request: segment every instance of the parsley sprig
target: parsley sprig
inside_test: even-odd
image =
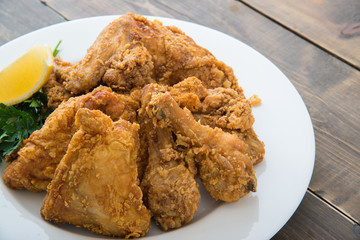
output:
[[[40,129],[43,125],[47,116],[51,113],[51,109],[47,108],[47,96],[40,91],[35,93],[31,98],[13,106],[7,106],[1,103],[0,104],[0,155],[1,159],[8,155],[9,155],[19,147],[24,139],[26,139],[36,130]]]

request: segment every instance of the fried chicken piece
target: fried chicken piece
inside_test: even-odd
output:
[[[245,144],[244,145],[244,153],[248,155],[254,165],[258,164],[263,161],[265,154],[265,146],[263,142],[259,140],[259,139],[253,128],[254,127],[252,127],[243,132],[238,131],[240,130],[230,130],[229,132],[233,134],[238,136]]]
[[[198,116],[197,119],[207,118],[209,123],[210,122],[214,123],[217,127],[229,129],[238,129],[242,131],[250,128],[254,122],[254,118],[252,114],[251,104],[245,97],[242,91],[238,91],[228,88],[219,87],[212,89],[207,89],[197,77],[190,77],[176,84],[172,87],[168,87],[168,90],[171,95],[180,106],[188,108],[191,112]]]
[[[252,102],[244,97],[243,92],[236,91],[232,89],[220,87],[212,89],[205,88],[201,81],[194,77],[190,77],[170,87],[171,86],[152,85],[159,91],[168,91],[181,108],[185,107],[191,111],[195,119],[204,125],[207,125],[213,128],[217,127],[223,130],[237,135],[244,143],[244,151],[250,158],[254,165],[262,161],[264,157],[265,151],[263,142],[259,140],[252,126],[255,120],[252,114]]]
[[[41,214],[44,219],[60,223],[69,223],[77,226],[81,226],[100,234],[121,237],[142,237],[149,231],[151,214],[142,203],[142,191],[138,185],[136,160],[138,157],[139,141],[137,132],[139,127],[136,123],[132,124],[125,120],[120,119],[116,122],[98,110],[91,110],[82,108],[77,111],[75,122],[79,130],[75,133],[70,142],[66,153],[56,170],[54,179],[49,186],[41,210]]]
[[[235,91],[231,89],[221,87],[213,89],[206,89],[199,80],[193,77],[190,77],[172,87],[169,87],[169,92],[180,106],[188,108],[193,114],[194,118],[202,124],[207,125],[213,128],[218,127],[227,132],[237,135],[244,143],[244,153],[248,155],[253,164],[259,164],[264,158],[265,152],[264,143],[260,141],[253,128],[253,124],[255,120],[252,114],[252,106],[253,102],[252,98],[246,99],[242,92]]]
[[[199,189],[194,177],[185,164],[184,160],[184,156],[180,151],[176,150],[171,131],[168,129],[155,127],[149,120],[147,129],[153,129],[148,131],[149,151],[149,161],[141,185],[144,195],[144,201],[152,213],[157,223],[161,226],[163,230],[178,228],[190,221],[194,216],[200,204],[200,194]]]
[[[32,191],[38,191],[45,190],[53,177],[55,169],[65,153],[71,138],[77,129],[74,123],[75,115],[78,109],[83,108],[94,109],[98,109],[108,115],[115,120],[121,117],[127,120],[134,121],[136,117],[136,112],[139,103],[133,100],[128,96],[119,95],[111,91],[111,89],[106,87],[100,86],[88,94],[78,97],[74,97],[63,103],[47,118],[42,128],[32,133],[30,137],[24,141],[23,147],[18,151],[15,160],[6,167],[2,177],[6,185],[15,189],[21,189],[25,188]]]
[[[162,84],[172,85],[190,76],[194,76],[200,79],[206,87],[212,88],[222,86],[238,90],[237,80],[231,68],[215,58],[209,51],[199,46],[189,37],[176,27],[170,26],[164,26],[158,20],[150,21],[139,15],[128,13],[113,21],[101,32],[92,46],[88,49],[85,57],[79,62],[69,66],[65,66],[58,71],[66,91],[76,95],[90,91],[101,82],[122,91],[135,86],[142,87],[146,84],[155,81]]]
[[[55,109],[64,101],[67,101],[70,97],[75,96],[66,90],[63,84],[63,80],[60,75],[59,73],[60,69],[65,68],[71,66],[71,63],[62,61],[59,57],[56,58],[54,58],[53,67],[53,69],[48,80],[43,87],[42,90],[47,96],[48,102],[48,107]]]
[[[253,164],[258,164],[264,159],[265,151],[264,144],[258,137],[253,128],[253,124],[255,120],[252,114],[252,99],[246,99],[243,94],[233,90],[224,88],[206,89],[198,79],[191,77],[169,88],[169,92],[180,106],[188,108],[192,113],[195,119],[204,125],[207,125],[213,128],[217,127],[227,132],[237,135],[244,143],[244,153],[248,155]]]
[[[190,111],[181,109],[174,99],[167,93],[152,91],[151,89],[153,85],[149,85],[147,90],[144,95],[142,104],[147,106],[145,108],[149,117],[154,119],[158,127],[170,127],[173,131],[191,139],[192,145],[197,148],[193,149],[197,155],[199,175],[204,186],[213,198],[222,200],[228,202],[236,201],[247,194],[251,191],[256,191],[256,178],[252,169],[253,165],[250,159],[244,152],[244,143],[236,136],[225,132],[218,128],[212,128],[208,126],[202,125],[195,120]]]
[[[145,47],[143,47],[141,43],[137,43],[133,44],[127,44],[119,55],[115,55],[109,60],[110,64],[104,75],[102,79],[102,83],[110,87],[117,92],[128,92],[132,89],[138,87],[142,87],[149,83],[156,82],[151,78],[151,73],[154,67],[151,56]]]

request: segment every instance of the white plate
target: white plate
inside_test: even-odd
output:
[[[258,183],[257,193],[252,193],[234,203],[219,203],[211,199],[207,193],[202,190],[202,198],[199,210],[191,223],[179,229],[168,232],[162,232],[153,223],[148,234],[144,239],[258,239],[270,239],[288,221],[302,200],[311,178],[315,156],[315,145],[313,127],[307,110],[300,96],[294,87],[282,72],[266,58],[250,47],[235,39],[222,33],[196,24],[168,18],[156,17],[166,25],[176,25],[200,45],[210,50],[218,59],[223,61],[234,69],[235,74],[248,97],[256,93],[261,97],[262,101],[261,105],[252,109],[255,116],[255,129],[260,139],[264,141],[266,146],[265,160],[255,167]],[[33,193],[26,191],[16,191],[8,188],[0,180],[0,239],[76,239],[105,238],[82,229],[66,225],[54,224],[42,220],[39,211],[41,206],[44,193]],[[0,47],[0,70],[26,51],[30,47],[37,44],[49,44],[53,48],[61,39],[60,55],[64,60],[74,62],[80,60],[101,30],[112,20],[118,16],[104,16],[77,20],[58,24],[41,29],[16,39]],[[1,174],[5,164],[1,163]]]

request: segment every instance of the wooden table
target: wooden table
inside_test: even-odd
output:
[[[286,0],[205,0],[193,1],[187,0],[175,1],[163,0],[151,1],[141,0],[137,1],[129,0],[124,1],[108,0],[95,1],[77,0],[0,0],[0,45],[24,34],[48,25],[84,17],[131,12],[147,15],[162,16],[190,21],[201,24],[228,34],[244,42],[263,54],[278,66],[292,82],[300,93],[309,111],[314,126],[316,141],[316,160],[313,176],[305,197],[296,212],[284,227],[272,239],[360,239],[360,64],[360,1],[356,0],[306,0],[302,1]]]

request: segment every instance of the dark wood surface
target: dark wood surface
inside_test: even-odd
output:
[[[355,0],[344,1],[340,0],[329,1],[321,0],[292,1],[288,0],[274,1],[247,0],[243,1],[228,0],[172,1],[163,0],[151,1],[127,1],[107,0],[100,1],[70,0],[16,0],[0,0],[0,46],[20,35],[54,23],[85,17],[110,14],[122,14],[127,12],[168,17],[191,21],[204,25],[228,34],[249,45],[267,57],[281,69],[299,91],[308,109],[314,126],[316,141],[316,158],[313,176],[309,187],[304,199],[295,213],[285,226],[275,235],[272,239],[360,239],[360,70],[360,36],[357,24],[360,20],[360,10],[359,1]]]
[[[360,43],[359,39],[360,33],[360,1],[356,0],[303,0],[300,5],[299,1],[287,0],[272,0],[268,1],[260,0],[240,0],[260,13],[266,16],[299,35],[305,38],[318,46],[340,58],[344,61],[360,69],[359,47]]]
[[[64,21],[65,21],[63,17],[58,15],[57,13],[51,10],[39,1],[29,0],[15,0],[17,1],[0,0],[0,45],[1,45],[15,38],[40,28]]]

